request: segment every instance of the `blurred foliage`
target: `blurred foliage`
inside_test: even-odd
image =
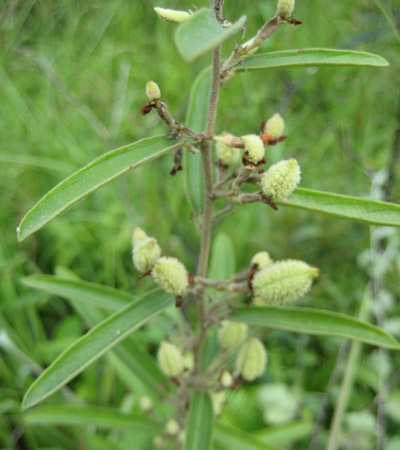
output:
[[[191,220],[180,176],[170,178],[171,157],[166,157],[125,176],[86,199],[21,244],[16,243],[15,229],[23,214],[58,181],[107,150],[166,130],[155,114],[142,118],[137,112],[145,102],[144,87],[148,78],[158,82],[171,111],[179,119],[183,119],[193,79],[210,62],[207,56],[189,66],[179,56],[173,44],[173,26],[158,20],[151,7],[192,8],[192,0],[175,1],[91,0],[7,0],[0,3],[0,126],[2,142],[0,187],[2,232],[0,236],[0,443],[2,448],[34,449],[39,448],[130,448],[137,435],[127,432],[119,442],[117,432],[97,432],[93,429],[27,426],[20,414],[20,400],[33,379],[56,355],[88,328],[67,302],[23,287],[18,279],[30,273],[53,273],[63,265],[85,280],[102,283],[136,293],[145,291],[152,283],[146,279],[137,284],[138,276],[131,265],[131,226],[139,224],[158,239],[166,253],[178,257],[193,271],[200,237]],[[217,128],[239,135],[256,132],[260,123],[278,110],[286,119],[288,139],[269,153],[270,163],[284,157],[296,157],[303,168],[303,187],[368,197],[375,174],[391,169],[394,135],[400,119],[397,115],[399,85],[399,42],[392,26],[400,28],[400,5],[396,2],[361,1],[329,2],[298,0],[295,15],[304,22],[300,27],[282,27],[265,46],[264,50],[315,47],[348,48],[378,53],[391,62],[390,68],[340,68],[276,70],[239,74],[223,88]],[[265,248],[277,259],[300,258],[322,270],[316,287],[303,303],[354,315],[371,274],[358,259],[370,246],[370,229],[364,225],[282,208],[278,214],[256,203],[238,209],[215,228],[233,238],[237,270],[246,269],[253,254]],[[251,432],[265,427],[258,391],[263,382],[287,384],[290,393],[300,397],[296,419],[315,422],[338,356],[341,340],[301,336],[274,330],[264,335],[269,351],[269,369],[261,382],[229,395],[221,420]],[[381,388],[377,350],[365,347],[350,400],[350,410],[340,445],[345,449],[374,448],[374,432],[364,447],[354,447],[351,440],[376,421],[376,397]],[[138,411],[137,400],[142,387],[128,385],[104,358],[69,384],[75,396],[85,403]],[[399,436],[398,378],[399,355],[388,353],[385,358],[387,450],[398,448]],[[377,301],[386,306],[391,332],[399,337],[399,250],[397,246],[381,278]],[[248,16],[247,36],[251,36],[274,12],[275,0],[239,2],[226,1],[225,14],[232,21],[244,13]],[[136,335],[153,355],[159,340],[173,331],[172,318],[162,316]],[[325,438],[338,388],[337,378],[330,387],[325,419],[319,437]],[[299,435],[291,448],[309,448],[311,428]],[[383,236],[381,243],[385,246],[398,241],[397,230]],[[50,400],[53,404],[72,397],[71,391],[64,391]],[[396,180],[390,198],[399,203],[400,183]],[[227,55],[235,42],[232,38],[224,48]]]

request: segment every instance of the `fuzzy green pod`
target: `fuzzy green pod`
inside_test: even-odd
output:
[[[261,179],[261,185],[262,191],[266,198],[273,202],[286,200],[298,185],[300,183],[301,175],[300,167],[295,159],[281,161],[269,168],[267,172],[264,173]]]
[[[238,148],[231,147],[222,141],[218,140],[216,144],[216,151],[218,160],[225,166],[229,166],[238,162],[240,157],[240,152]],[[226,132],[225,134],[222,134],[223,137],[234,137]]]
[[[253,265],[257,264],[259,270],[263,269],[264,267],[268,267],[270,266],[274,263],[269,254],[267,251],[261,251],[254,255],[251,261],[251,265],[253,266]]]
[[[175,346],[165,341],[162,341],[158,350],[157,357],[159,367],[164,374],[172,377],[177,375],[182,371],[184,367],[184,363],[183,356],[180,350]]]
[[[312,267],[303,261],[291,260],[284,260],[276,263],[256,273],[252,281],[253,295],[259,298],[258,304],[278,305],[293,302],[297,300],[308,292],[312,284],[312,279],[318,275],[318,269]]]
[[[265,152],[264,144],[262,140],[259,136],[255,135],[247,135],[241,137],[244,144],[245,151],[249,152],[248,153],[248,159],[252,164],[257,164],[263,159]]]
[[[191,14],[185,11],[175,10],[157,7],[154,7],[154,10],[156,13],[160,18],[169,22],[176,23],[182,23],[189,19],[190,15]]]
[[[278,0],[277,7],[277,14],[281,17],[285,19],[292,17],[293,12],[295,7],[295,0]]]
[[[149,237],[135,243],[133,249],[133,260],[134,264],[138,271],[145,273],[149,271],[154,265],[161,256],[161,249],[157,242],[154,238]]]
[[[244,340],[246,339],[248,331],[248,326],[245,324],[226,320],[222,322],[222,325],[219,330],[219,341],[222,348],[229,349],[233,349],[239,347]]]
[[[150,101],[152,101],[160,98],[161,96],[161,92],[159,86],[153,81],[148,81],[146,85],[146,95]]]
[[[167,292],[179,296],[184,294],[188,286],[188,273],[185,267],[178,259],[171,257],[160,257],[153,268],[152,273],[155,282]]]
[[[265,123],[263,132],[265,133],[263,134],[268,134],[272,135],[273,139],[276,140],[280,139],[283,135],[285,124],[283,119],[279,113],[276,113]]]
[[[267,352],[261,341],[256,338],[251,338],[245,343],[238,356],[236,362],[236,367],[241,376],[247,381],[252,381],[262,375],[265,370],[267,362]]]

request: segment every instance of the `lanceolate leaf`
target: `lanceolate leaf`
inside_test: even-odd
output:
[[[211,81],[211,69],[209,67],[199,74],[194,83],[191,90],[185,123],[190,128],[200,133],[205,131],[206,127]],[[185,176],[185,187],[188,198],[193,208],[199,211],[203,207],[204,201],[204,185],[202,165],[202,159],[200,154],[195,154],[185,151],[185,162],[184,166]]]
[[[111,310],[117,310],[136,300],[136,298],[125,292],[102,285],[79,280],[74,280],[62,278],[50,275],[32,275],[21,279],[24,284],[35,289],[39,289],[53,295],[79,302],[90,303],[100,308]]]
[[[400,226],[400,205],[378,201],[319,191],[308,189],[296,189],[285,202],[277,202],[283,205],[313,211],[359,222],[363,222],[371,225]]]
[[[256,54],[244,60],[244,67],[238,66],[236,70],[240,71],[245,70],[254,70],[275,68],[284,67],[301,67],[346,66],[373,66],[377,67],[388,66],[389,64],[385,59],[380,56],[371,53],[347,50],[328,49],[318,48],[312,48],[308,49],[301,49],[278,51],[260,54]]]
[[[187,423],[186,431],[185,450],[210,450],[212,441],[213,421],[214,421],[212,401],[208,392],[196,391],[191,402]]]
[[[78,406],[44,406],[35,409],[24,414],[24,419],[28,424],[37,425],[51,425],[74,426],[87,426],[89,425],[101,428],[108,428],[141,432],[146,433],[157,433],[160,427],[157,423],[142,415],[125,414],[118,410],[106,408]]]
[[[144,139],[109,152],[96,159],[64,180],[47,193],[23,218],[18,229],[18,239],[22,240],[45,225],[74,203],[111,181],[125,173],[129,170],[153,160],[172,150],[178,146],[175,141],[166,140],[165,135],[151,138]]]
[[[31,386],[28,390],[23,401],[23,408],[31,407],[56,391],[67,383],[87,367],[131,333],[174,302],[170,295],[160,292],[148,295],[120,310],[96,326],[64,351],[42,374]]]
[[[400,349],[400,344],[394,338],[379,328],[366,322],[361,321],[352,317],[341,314],[328,311],[299,307],[261,306],[263,307],[241,308],[228,319],[253,325],[270,328],[287,330],[301,333],[341,337],[351,339],[378,346],[395,349]]]
[[[269,445],[265,443],[252,434],[226,425],[218,424],[216,427],[214,435],[214,441],[217,445],[217,448],[223,450],[278,450],[281,448],[273,445]]]
[[[239,20],[227,28],[222,26],[215,17],[214,12],[210,9],[201,9],[189,19],[183,23],[177,28],[175,36],[175,42],[179,51],[186,61],[191,62],[200,56],[216,47],[241,30],[247,18],[243,15]]]

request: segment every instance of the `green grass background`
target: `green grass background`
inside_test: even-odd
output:
[[[26,273],[53,273],[63,265],[85,279],[137,293],[152,285],[147,279],[138,286],[136,273],[131,262],[131,233],[133,225],[140,225],[157,238],[165,252],[181,259],[193,271],[200,237],[190,218],[190,209],[184,193],[182,173],[170,178],[171,157],[164,157],[113,182],[87,198],[22,243],[17,243],[15,230],[24,213],[57,182],[106,151],[150,135],[162,134],[166,129],[155,114],[143,117],[137,112],[146,101],[143,88],[150,78],[158,83],[173,115],[183,121],[192,83],[199,72],[209,63],[209,54],[190,65],[184,62],[173,45],[173,25],[160,21],[152,11],[153,6],[192,8],[192,1],[114,0],[7,0],[0,3],[0,197],[0,330],[0,443],[2,448],[96,448],[97,442],[110,433],[76,428],[32,427],[25,424],[19,408],[23,394],[35,376],[32,366],[46,367],[62,349],[85,331],[85,325],[66,302],[23,287],[19,280]],[[338,68],[277,70],[242,73],[226,84],[221,95],[217,131],[227,130],[237,135],[257,132],[260,123],[278,110],[285,117],[288,139],[270,152],[270,163],[289,157],[297,158],[303,170],[302,186],[352,195],[370,196],[372,178],[390,167],[398,118],[400,6],[398,2],[297,0],[296,17],[303,21],[302,27],[283,26],[265,45],[264,50],[312,47],[345,48],[379,53],[392,64],[387,68]],[[354,315],[371,274],[359,264],[360,254],[370,247],[370,227],[284,208],[276,213],[259,204],[242,206],[218,225],[215,231],[227,233],[234,242],[236,270],[246,269],[253,254],[266,248],[275,259],[300,258],[320,268],[322,274],[312,292],[302,303]],[[270,351],[270,366],[266,380],[283,382],[301,392],[302,404],[298,418],[314,421],[341,345],[339,340],[303,337],[283,332],[270,332],[266,343]],[[78,396],[90,404],[120,407],[130,392],[103,359],[71,384]],[[361,411],[370,405],[379,390],[378,369],[369,363],[373,348],[365,348],[350,401],[350,410]],[[226,0],[225,16],[232,21],[244,14],[248,16],[247,37],[251,37],[276,9],[274,0],[235,2]],[[395,305],[389,311],[390,318],[398,315],[399,284],[396,252],[385,275],[385,287]],[[248,431],[263,427],[256,405],[240,418],[232,406],[223,419]],[[139,335],[151,352],[167,330],[150,327]],[[250,388],[232,398],[232,405],[251,404],[253,393]],[[387,443],[395,437],[399,423],[390,414],[387,418]],[[311,435],[307,434],[291,444],[292,448],[308,448]],[[326,415],[329,422],[338,386],[334,384]],[[388,354],[392,376],[399,364],[399,356]],[[400,185],[396,180],[390,200],[399,202]],[[121,439],[115,448],[131,448],[128,440]],[[232,39],[223,47],[227,56],[236,40]],[[399,389],[393,388],[390,395],[400,397]],[[396,231],[384,243],[396,241]],[[343,448],[353,448],[343,437]],[[66,401],[59,396],[52,403]],[[203,0],[195,6],[207,6]]]

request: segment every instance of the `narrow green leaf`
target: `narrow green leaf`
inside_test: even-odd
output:
[[[298,307],[260,306],[262,307],[245,308],[241,308],[228,319],[253,325],[256,325],[270,328],[287,330],[301,333],[341,337],[355,340],[374,345],[395,349],[400,349],[400,344],[394,338],[379,328],[366,322],[361,321],[352,317],[333,312],[308,308]]]
[[[125,414],[120,411],[113,409],[97,407],[75,406],[44,406],[24,413],[24,420],[31,425],[40,425],[83,426],[91,425],[100,428],[108,428],[133,431],[147,433],[157,433],[160,427],[157,423],[143,415]]]
[[[214,434],[214,441],[218,446],[220,448],[226,450],[278,450],[282,447],[277,447],[266,443],[259,439],[254,435],[239,429],[225,425],[219,424],[216,427]]]
[[[50,275],[31,275],[22,279],[23,284],[30,287],[44,291],[50,294],[75,301],[89,303],[102,309],[117,310],[136,300],[136,298],[127,293],[107,286],[80,280],[72,280]]]
[[[237,66],[237,71],[250,70],[266,69],[284,67],[308,67],[331,66],[370,66],[381,67],[390,65],[383,57],[373,54],[365,52],[346,50],[317,48],[299,49],[279,51],[259,54],[256,54],[244,60],[244,67]]]
[[[214,12],[210,9],[202,9],[197,12],[189,19],[180,25],[177,29],[175,35],[175,42],[178,49],[185,60],[191,62],[200,56],[216,47],[239,31],[243,26],[246,20],[245,16],[242,17],[228,28],[222,27],[216,18]]]
[[[311,435],[315,424],[309,421],[300,421],[287,424],[275,426],[257,430],[254,434],[260,440],[267,443],[272,444],[280,445],[284,444],[285,445],[294,443],[294,441],[305,438]]]
[[[152,138],[144,139],[109,152],[96,159],[64,180],[47,193],[23,218],[18,229],[18,240],[22,240],[48,223],[70,206],[87,195],[130,170],[153,160],[176,148],[176,141],[166,140],[165,136],[158,136]]]
[[[319,191],[308,189],[296,189],[285,202],[277,202],[282,205],[312,211],[345,219],[366,223],[372,225],[379,225],[400,227],[400,205],[384,202]]]
[[[25,395],[22,407],[27,408],[32,406],[41,401],[59,389],[80,373],[88,366],[121,341],[127,336],[173,303],[172,297],[158,290],[158,292],[147,295],[117,312],[100,323],[69,347],[52,363],[30,387]]]
[[[185,122],[188,127],[200,133],[205,131],[206,127],[211,81],[211,69],[209,67],[199,74],[194,83],[191,90]],[[189,200],[193,209],[199,211],[203,208],[204,200],[204,183],[202,165],[202,159],[200,154],[195,154],[185,151],[184,171],[185,189]]]
[[[196,391],[192,399],[188,417],[186,431],[185,450],[207,450],[211,449],[214,416],[213,415],[213,409],[211,397],[207,392]]]

